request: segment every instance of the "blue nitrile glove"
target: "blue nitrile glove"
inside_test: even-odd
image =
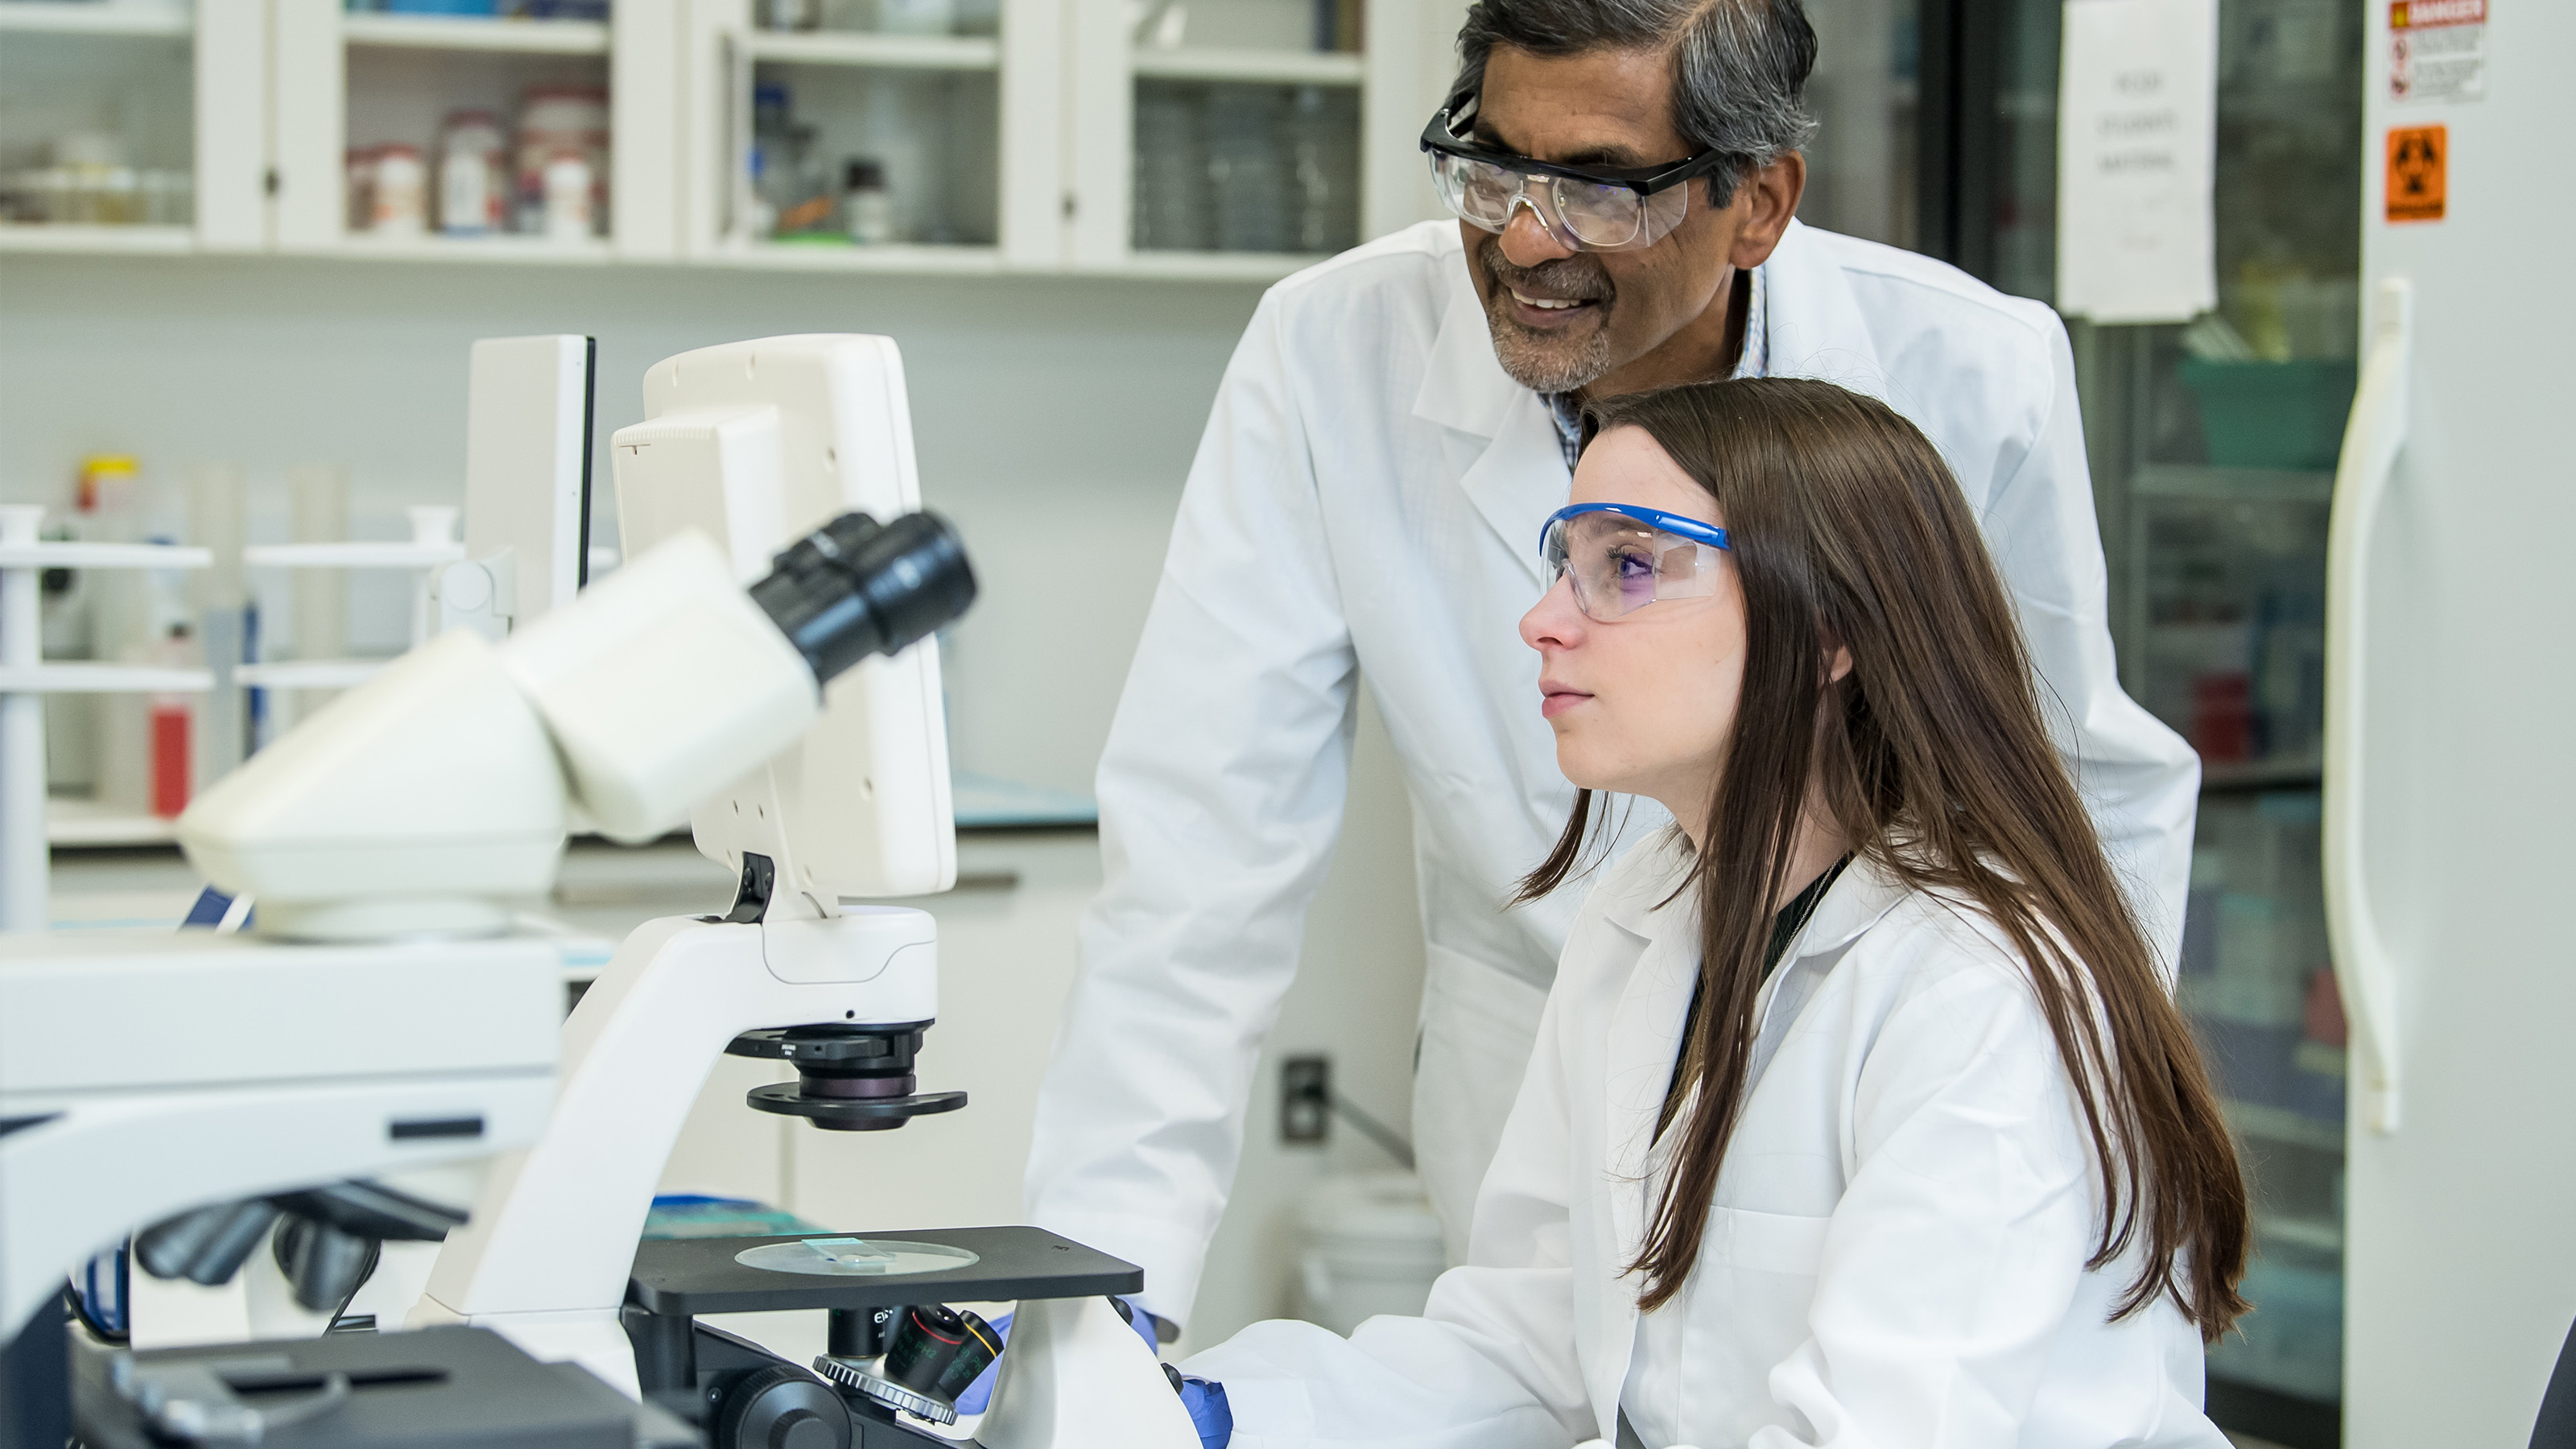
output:
[[[989,1406],[1000,1363],[1000,1354],[957,1398],[954,1407],[960,1416],[984,1413]],[[1150,1353],[1159,1354],[1154,1316],[1129,1299],[1113,1297],[1112,1302],[1124,1313],[1131,1328],[1142,1338]],[[1002,1340],[1006,1348],[1015,1314],[1002,1314],[989,1321],[989,1325]]]
[[[1187,1376],[1179,1380],[1180,1398],[1199,1435],[1203,1449],[1226,1449],[1231,1437],[1233,1422],[1225,1391],[1221,1383]]]

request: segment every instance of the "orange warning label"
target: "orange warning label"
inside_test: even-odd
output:
[[[2486,0],[2394,0],[2390,7],[2392,30],[2465,24],[2485,24],[2487,17]]]
[[[2439,221],[2445,216],[2447,184],[2447,127],[2439,125],[2392,129],[2388,132],[2385,195],[2385,212],[2388,222]]]

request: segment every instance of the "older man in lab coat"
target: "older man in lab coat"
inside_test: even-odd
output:
[[[1225,375],[1188,482],[1167,562],[1098,774],[1106,886],[1081,925],[1082,972],[1041,1098],[1028,1186],[1033,1220],[1144,1266],[1144,1304],[1169,1322],[1185,1318],[1235,1170],[1259,1046],[1297,967],[1303,921],[1340,827],[1358,684],[1364,677],[1400,754],[1413,806],[1427,964],[1412,1116],[1420,1167],[1454,1257],[1516,1091],[1579,891],[1507,910],[1515,882],[1547,853],[1571,806],[1516,621],[1540,593],[1540,522],[1568,497],[1581,400],[1713,376],[1820,376],[1882,397],[1922,427],[1953,465],[2016,600],[2064,751],[2169,958],[2178,934],[2197,784],[2196,757],[2117,687],[2070,351],[2055,314],[1923,258],[1798,224],[1813,34],[1796,0],[1480,0],[1462,32],[1460,94],[1427,134],[1459,223],[1424,223],[1284,280],[1264,297]],[[1650,805],[1631,812],[1627,839],[1663,823]]]

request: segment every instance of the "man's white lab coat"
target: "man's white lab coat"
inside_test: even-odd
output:
[[[1364,675],[1403,763],[1413,814],[1427,962],[1412,1122],[1419,1164],[1454,1254],[1516,1089],[1579,891],[1510,911],[1502,903],[1560,832],[1572,801],[1538,705],[1539,658],[1518,639],[1517,621],[1539,595],[1538,529],[1569,494],[1570,476],[1547,405],[1500,370],[1453,223],[1423,223],[1286,279],[1264,296],[1223,379],[1185,491],[1163,574],[1097,776],[1106,886],[1081,923],[1082,970],[1040,1098],[1028,1184],[1032,1220],[1145,1267],[1145,1303],[1167,1319],[1185,1319],[1234,1173],[1258,1049],[1297,967],[1305,911],[1326,867],[1341,820],[1358,680]],[[2013,593],[2059,738],[2169,957],[2178,937],[2198,776],[2196,756],[2118,688],[2069,347],[2055,314],[1922,257],[1793,224],[1763,269],[1769,372],[1825,378],[1880,397],[1918,423],[1951,463]],[[1627,840],[1663,823],[1659,809],[1637,801]]]
[[[1739,1449],[2020,1446],[2042,1449],[2223,1449],[2226,1441],[2203,1415],[2199,1334],[2168,1298],[2115,1325],[2108,1314],[2137,1272],[2139,1249],[2088,1272],[2102,1213],[2092,1156],[2067,1074],[2018,958],[1981,914],[1916,893],[1859,860],[1827,892],[1756,1001],[1757,1034],[1743,1113],[1721,1168],[1694,1275],[1662,1309],[1639,1314],[1640,1278],[1622,1274],[1641,1247],[1672,1143],[1654,1139],[1699,964],[1693,898],[1666,903],[1690,859],[1667,840],[1648,840],[1606,874],[1574,926],[1516,1105],[1476,1206],[1470,1262],[1440,1278],[1424,1318],[1372,1318],[1346,1341],[1311,1323],[1260,1323],[1184,1367],[1225,1384],[1238,1449],[1368,1445],[1375,1449],[1556,1449],[1595,1436],[1616,1442],[1622,1407],[1644,1445]]]

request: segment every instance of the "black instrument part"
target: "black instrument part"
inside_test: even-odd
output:
[[[887,1410],[907,1412],[933,1423],[944,1425],[954,1424],[957,1417],[952,1405],[868,1371],[862,1363],[843,1360],[827,1355],[814,1360],[814,1369],[848,1397],[855,1394],[865,1401]]]
[[[381,1242],[314,1219],[289,1216],[280,1221],[271,1239],[272,1259],[288,1280],[298,1305],[311,1312],[343,1309],[373,1272],[381,1259]]]
[[[721,1385],[710,1423],[709,1449],[850,1449],[853,1435],[848,1411],[839,1392],[812,1373],[782,1360],[744,1373]]]
[[[825,1130],[859,1131],[896,1129],[913,1117],[957,1110],[967,1104],[964,1092],[917,1094],[914,1066],[929,1021],[859,1025],[835,1023],[758,1030],[740,1035],[725,1049],[731,1055],[788,1061],[798,1069],[798,1083],[762,1085],[746,1093],[746,1103],[756,1110],[804,1117]]]
[[[806,535],[774,558],[772,572],[749,587],[749,593],[803,657],[820,683],[827,683],[871,654],[894,654],[960,616],[976,598],[977,584],[960,540],[948,522],[926,511],[902,515],[883,525],[863,512],[851,511]]]
[[[467,1221],[465,1212],[369,1181],[355,1180],[323,1187],[270,1196],[267,1201],[289,1215],[325,1223],[349,1234],[380,1240],[442,1242],[449,1231]]]
[[[197,1209],[157,1223],[135,1236],[133,1260],[155,1279],[183,1279],[210,1287],[227,1283],[258,1246],[280,1213],[266,1200],[251,1199]]]

